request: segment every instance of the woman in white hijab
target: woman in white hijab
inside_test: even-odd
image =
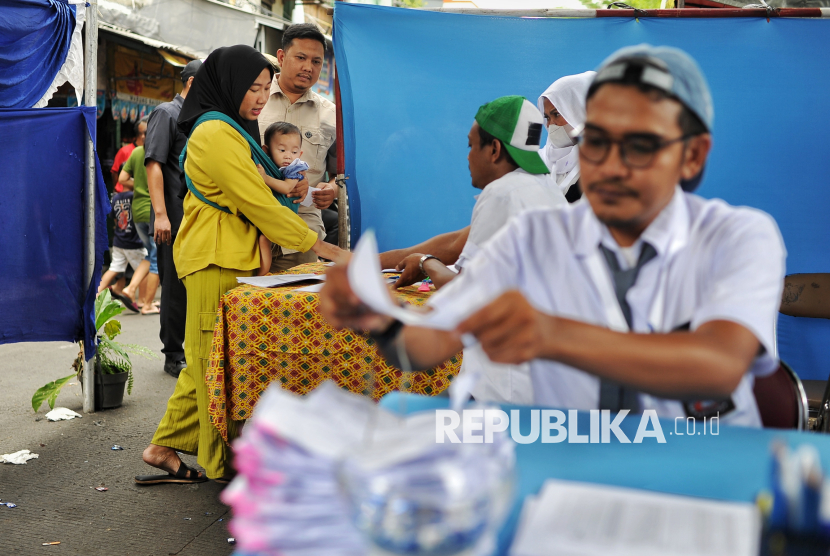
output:
[[[563,77],[554,82],[538,99],[537,104],[540,111],[544,114],[548,127],[547,143],[540,151],[540,155],[551,171],[551,177],[569,202],[574,202],[582,196],[578,186],[574,187],[579,178],[578,148],[569,134],[573,129],[584,125],[586,116],[585,99],[596,72],[588,71],[583,73]]]

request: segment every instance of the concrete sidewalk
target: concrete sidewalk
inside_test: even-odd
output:
[[[0,500],[17,504],[15,508],[0,506],[0,554],[130,555],[149,556],[186,555],[191,556],[230,555],[234,548],[227,543],[229,511],[219,500],[220,486],[212,481],[196,485],[162,485],[142,488],[134,484],[134,475],[154,473],[141,459],[141,453],[149,442],[176,382],[162,371],[157,315],[140,316],[126,311],[120,317],[124,331],[119,341],[144,345],[159,353],[159,360],[149,360],[133,355],[135,381],[133,392],[119,409],[102,411],[64,422],[49,422],[42,417],[49,409],[45,402],[37,414],[32,411],[31,398],[36,389],[53,380],[72,374],[70,366],[77,353],[77,346],[68,343],[0,344],[0,455],[28,448],[40,456],[24,465],[0,464]],[[56,407],[66,407],[82,414],[81,386],[74,379],[59,396]],[[185,456],[185,463],[194,468],[196,458]],[[125,449],[113,452],[112,445],[120,445]],[[41,544],[60,541],[60,545],[45,546]],[[104,492],[94,490],[101,485],[109,489]]]

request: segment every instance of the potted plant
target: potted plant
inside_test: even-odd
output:
[[[121,322],[113,318],[125,310],[122,304],[112,299],[109,289],[105,289],[97,297],[95,303],[95,320],[98,343],[98,351],[95,363],[95,410],[118,407],[122,405],[125,386],[128,394],[131,394],[133,383],[132,364],[128,352],[150,358],[158,358],[151,350],[143,346],[118,342],[113,339],[121,333]],[[33,408],[36,412],[45,400],[53,410],[57,396],[64,385],[76,375],[83,386],[82,376],[84,356],[82,344],[81,350],[72,366],[75,371],[73,374],[49,383],[37,390],[32,399]]]

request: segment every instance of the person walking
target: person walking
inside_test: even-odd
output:
[[[183,89],[172,101],[159,105],[151,114],[147,125],[144,160],[150,197],[155,218],[154,227],[154,237],[157,248],[158,271],[161,287],[159,336],[163,345],[162,352],[165,357],[163,371],[176,378],[187,365],[184,353],[184,343],[187,300],[185,286],[178,276],[173,257],[173,246],[183,218],[183,199],[187,189],[182,171],[179,165],[179,157],[188,138],[178,129],[177,121],[184,102],[191,88],[197,72],[203,63],[199,60],[192,60],[182,70]]]

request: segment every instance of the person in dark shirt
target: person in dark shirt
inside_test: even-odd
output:
[[[177,122],[184,100],[192,85],[196,73],[202,63],[198,59],[190,62],[182,69],[181,76],[184,84],[182,92],[175,97],[173,101],[161,104],[151,113],[146,134],[144,159],[151,202],[155,218],[154,226],[159,276],[162,288],[160,303],[160,338],[163,344],[162,351],[165,355],[164,371],[177,378],[186,364],[183,347],[186,315],[186,291],[177,273],[173,258],[173,246],[183,215],[183,200],[186,190],[183,173],[179,165],[179,156],[187,140],[186,136],[178,130]]]
[[[113,194],[112,201],[113,214],[115,222],[113,244],[111,251],[111,263],[108,269],[104,274],[98,289],[98,293],[109,287],[112,281],[119,274],[124,272],[129,264],[134,270],[133,278],[128,286],[124,287],[119,295],[110,289],[113,296],[118,299],[129,309],[135,312],[139,310],[134,300],[135,294],[140,283],[149,271],[149,261],[145,260],[147,253],[138,235],[132,217],[132,207],[133,191],[128,191]]]

